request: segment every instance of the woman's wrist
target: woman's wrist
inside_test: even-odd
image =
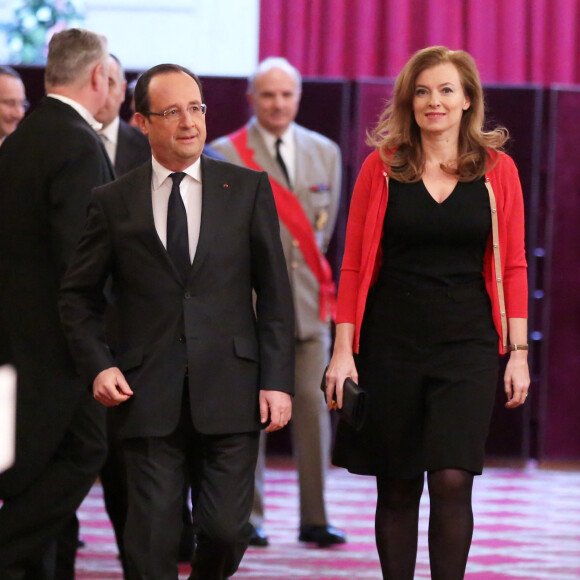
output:
[[[515,343],[513,344],[509,344],[508,346],[508,350],[511,351],[527,351],[528,349],[528,344],[526,343]]]
[[[353,352],[352,347],[349,345],[343,345],[335,344],[333,351],[333,355],[340,356],[352,356]]]
[[[510,354],[510,359],[514,360],[518,360],[527,361],[528,355],[528,351],[524,350],[519,350],[515,351],[511,351]]]

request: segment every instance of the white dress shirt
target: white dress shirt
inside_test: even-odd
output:
[[[189,250],[190,261],[193,262],[198,244],[201,224],[202,198],[202,187],[200,158],[196,162],[183,171],[186,175],[181,182],[180,190],[187,214]],[[155,227],[159,237],[165,248],[167,248],[167,224],[168,202],[173,182],[169,176],[173,172],[165,168],[153,156],[152,161],[152,202]]]
[[[100,130],[99,132],[111,161],[114,167],[116,157],[117,144],[120,119],[118,115],[110,124]]]
[[[280,148],[280,154],[286,166],[291,183],[295,184],[296,166],[296,150],[294,134],[294,125],[292,122],[287,130],[279,137],[282,141]],[[269,132],[257,122],[256,127],[259,132],[262,136],[268,150],[274,159],[276,159],[276,142],[278,137]]]

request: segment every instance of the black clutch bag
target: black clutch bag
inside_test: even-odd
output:
[[[348,378],[344,381],[343,392],[343,405],[341,409],[336,409],[344,420],[352,426],[357,431],[361,429],[366,418],[368,402],[368,394],[356,383],[352,379]],[[321,390],[326,398],[326,380],[325,376],[327,371],[328,366],[323,373],[321,385]],[[336,402],[336,390],[332,399]]]

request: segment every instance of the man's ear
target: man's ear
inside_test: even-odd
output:
[[[136,112],[134,116],[134,118],[143,134],[148,135],[149,129],[149,120],[142,114],[138,112]]]
[[[108,91],[108,78],[106,72],[102,63],[98,63],[93,69],[91,75],[91,83],[93,88],[98,92],[103,84],[106,84]]]

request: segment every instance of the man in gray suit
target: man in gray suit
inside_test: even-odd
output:
[[[249,79],[247,97],[255,114],[244,127],[232,134],[212,142],[211,146],[231,162],[269,172],[281,224],[281,236],[293,293],[296,320],[295,337],[295,393],[292,423],[293,445],[298,469],[300,488],[300,527],[299,540],[325,546],[346,542],[344,533],[328,524],[324,498],[325,473],[328,466],[331,434],[329,414],[319,388],[324,369],[327,363],[330,343],[330,322],[334,297],[332,274],[324,255],[335,226],[341,191],[341,155],[337,145],[325,137],[294,123],[301,97],[301,74],[284,58],[268,58],[259,64],[256,71]],[[264,495],[265,439],[263,435],[256,474],[255,502],[251,520],[255,530],[251,545],[266,546],[269,541],[262,528],[264,517]]]

